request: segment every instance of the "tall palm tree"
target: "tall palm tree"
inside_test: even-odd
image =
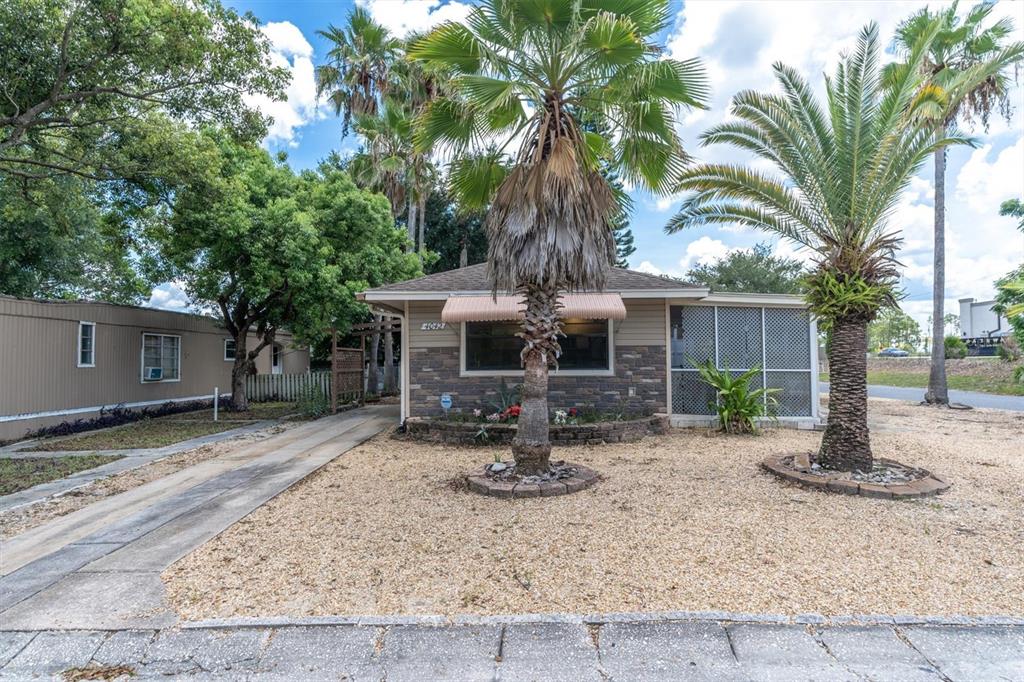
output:
[[[997,109],[1009,120],[1010,104],[1008,95],[1009,71],[1024,58],[1024,43],[1006,43],[1013,30],[1013,22],[1008,18],[1000,19],[988,27],[984,26],[994,6],[993,2],[983,2],[974,6],[962,20],[958,15],[958,2],[934,13],[926,7],[906,19],[897,29],[894,45],[901,56],[909,55],[914,44],[938,22],[940,29],[920,67],[928,77],[928,85],[939,86],[946,94],[945,106],[929,119],[937,136],[942,136],[948,128],[958,122],[970,123],[978,119],[986,129],[992,112]],[[928,404],[949,405],[945,361],[944,332],[945,264],[945,192],[946,150],[942,148],[935,151],[934,162],[935,189],[934,218],[932,343],[930,374],[925,400]],[[894,64],[887,68],[887,75],[906,67],[906,62]]]
[[[773,232],[807,247],[815,256],[815,266],[807,281],[809,306],[832,336],[828,351],[831,384],[827,426],[817,458],[824,467],[841,470],[870,470],[873,462],[867,420],[866,362],[867,340],[866,327],[883,305],[895,303],[898,272],[895,254],[901,236],[887,222],[907,184],[931,153],[948,145],[967,141],[953,130],[938,140],[930,127],[919,123],[920,116],[942,105],[942,92],[921,87],[924,77],[920,69],[937,28],[921,37],[908,56],[908,68],[885,90],[880,73],[878,28],[872,23],[862,30],[855,51],[844,56],[826,86],[827,102],[822,106],[803,77],[782,63],[773,66],[782,94],[741,92],[732,99],[731,112],[736,120],[720,124],[702,134],[703,145],[725,143],[749,152],[773,165],[779,173],[766,174],[739,165],[703,164],[686,170],[677,189],[694,192],[666,227],[668,232],[711,224],[737,224]]]
[[[331,26],[317,33],[333,44],[327,55],[328,62],[315,68],[315,77],[318,97],[326,95],[337,115],[343,115],[343,135],[347,135],[354,115],[376,115],[380,107],[382,97],[391,90],[391,71],[401,55],[402,43],[383,26],[373,20],[367,10],[358,6],[348,15],[347,26],[341,27]]]
[[[601,290],[615,254],[611,223],[620,207],[600,170],[600,159],[609,159],[625,180],[661,193],[672,188],[686,158],[675,130],[675,112],[681,107],[703,107],[708,90],[699,62],[659,59],[661,50],[650,39],[666,26],[670,15],[667,0],[530,0],[484,0],[462,24],[446,23],[411,47],[410,56],[453,73],[452,95],[431,101],[420,116],[416,142],[422,150],[444,148],[458,159],[452,183],[464,197],[463,205],[491,203],[485,222],[489,239],[488,276],[494,292],[513,292],[525,298],[525,317],[522,326],[524,376],[521,413],[512,451],[520,474],[548,470],[550,450],[547,401],[548,367],[556,364],[560,353],[559,293],[574,290]],[[591,116],[609,122],[609,138],[583,131],[579,122]],[[511,169],[501,167],[503,149],[518,143]],[[466,155],[497,141],[496,151],[472,157]]]

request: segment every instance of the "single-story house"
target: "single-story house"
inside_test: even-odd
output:
[[[15,439],[43,426],[97,416],[101,408],[118,405],[133,408],[212,398],[215,388],[229,395],[235,343],[215,319],[200,315],[101,302],[24,299],[0,296],[0,397],[0,441]],[[309,371],[308,349],[295,347],[289,334],[280,333],[274,346],[265,348],[255,362],[259,373],[298,373]]]
[[[780,419],[806,427],[818,422],[817,329],[801,297],[788,295],[715,293],[706,288],[627,269],[613,268],[604,291],[569,294],[562,298],[565,335],[558,369],[551,372],[548,400],[551,410],[593,405],[598,410],[668,414],[676,425],[710,422],[714,392],[701,381],[693,363],[711,360],[736,372],[760,366],[762,385],[783,389],[778,398]],[[367,290],[357,296],[383,313],[399,316],[403,321],[401,344],[402,418],[443,415],[441,396],[450,397],[452,410],[486,409],[494,400],[502,377],[511,385],[522,375],[520,360],[521,341],[515,336],[522,306],[514,296],[491,296],[484,263]]]

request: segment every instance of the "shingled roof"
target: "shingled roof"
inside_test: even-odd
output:
[[[486,264],[477,264],[370,289],[363,293],[412,292],[482,292],[491,291],[486,276]],[[644,290],[654,290],[677,291],[681,289],[701,289],[701,287],[646,273],[620,268],[612,268],[608,275],[605,290],[614,292]]]

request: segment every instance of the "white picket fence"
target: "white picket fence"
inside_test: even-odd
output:
[[[331,390],[331,380],[329,371],[319,371],[299,374],[258,374],[248,376],[246,380],[247,397],[251,401],[268,401],[272,400],[289,401],[297,401],[312,387],[318,387],[324,396],[329,398]]]

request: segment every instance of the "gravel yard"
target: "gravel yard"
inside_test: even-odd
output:
[[[944,411],[891,401],[871,400],[875,453],[948,476],[954,487],[942,496],[918,501],[886,501],[821,493],[783,483],[760,471],[757,463],[772,453],[813,449],[821,434],[777,429],[756,437],[727,437],[697,429],[631,444],[559,449],[555,454],[597,469],[607,478],[589,490],[559,498],[502,500],[470,494],[460,482],[467,471],[492,459],[496,450],[396,442],[384,434],[353,450],[261,508],[168,569],[164,575],[171,603],[187,618],[287,615],[514,613],[703,610],[786,613],[1024,614],[1024,415],[992,411]]]

